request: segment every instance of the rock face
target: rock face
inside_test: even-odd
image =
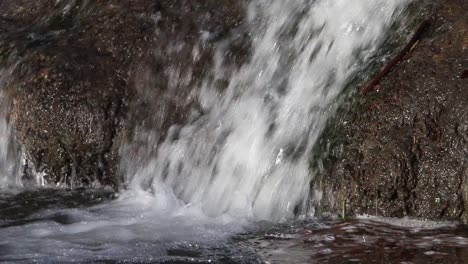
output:
[[[141,0],[89,1],[85,0],[67,1],[43,0],[34,1],[16,0],[0,1],[0,67],[9,67],[13,69],[11,80],[2,88],[11,96],[10,118],[29,160],[37,171],[46,173],[46,180],[50,183],[82,185],[99,184],[117,186],[119,182],[116,169],[119,161],[119,149],[122,141],[135,124],[129,120],[149,118],[151,110],[156,108],[147,105],[165,106],[166,114],[157,120],[166,127],[177,122],[186,106],[175,97],[158,96],[168,85],[167,68],[177,63],[194,69],[198,76],[202,75],[211,62],[203,55],[211,53],[215,42],[219,42],[242,22],[245,6],[243,1],[199,1]],[[192,45],[204,32],[212,38],[199,48],[200,60],[194,67],[191,49],[177,49],[175,45],[183,41]],[[145,73],[151,73],[151,82],[141,80],[145,78]],[[154,88],[150,93],[141,83]],[[174,50],[172,54],[165,53],[170,46]]]
[[[338,136],[328,138],[323,142],[331,145],[330,155],[324,160],[325,168],[322,179],[324,194],[322,209],[341,212],[345,200],[348,214],[367,214],[392,217],[410,216],[433,219],[460,220],[468,221],[468,80],[462,78],[463,73],[468,67],[468,1],[450,0],[441,2],[433,7],[433,13],[429,20],[429,25],[422,37],[409,54],[370,93],[355,95],[350,112],[346,113],[339,123],[334,124]]]

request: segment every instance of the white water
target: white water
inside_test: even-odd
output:
[[[82,262],[100,259],[112,259],[134,261],[151,261],[153,256],[165,255],[166,248],[178,243],[216,243],[240,231],[249,220],[263,220],[281,221],[292,217],[296,207],[305,213],[313,199],[320,199],[320,193],[310,194],[309,184],[313,177],[308,170],[310,153],[327,120],[336,108],[334,101],[354,74],[361,70],[380,47],[389,27],[404,9],[410,0],[256,0],[248,7],[249,27],[253,41],[253,49],[251,61],[233,73],[222,64],[224,49],[219,47],[213,72],[220,79],[229,78],[229,87],[222,93],[213,88],[213,82],[206,81],[197,94],[206,114],[191,124],[181,127],[174,126],[170,131],[180,134],[175,142],[172,135],[158,147],[157,155],[141,159],[150,162],[127,165],[137,168],[136,173],[127,175],[131,187],[118,200],[85,209],[53,210],[42,211],[26,218],[37,220],[23,224],[0,228],[0,247],[5,260],[34,260],[39,263],[62,262]],[[6,109],[0,95],[0,187],[15,183],[19,174],[15,172],[9,160],[10,129],[6,121]],[[151,136],[151,130],[137,136],[145,138],[149,150],[158,144]],[[72,218],[68,225],[58,223],[50,217],[58,213]],[[171,72],[173,84],[191,77]],[[136,160],[132,157],[123,157],[124,162]]]
[[[11,126],[9,125],[7,117],[8,113],[8,100],[5,95],[5,91],[3,88],[7,82],[9,77],[11,74],[13,67],[5,69],[0,69],[0,190],[21,185],[20,174],[20,163],[19,154],[14,145]]]
[[[313,177],[309,171],[309,159],[311,152],[327,120],[337,107],[334,101],[351,78],[364,66],[380,47],[390,26],[408,4],[409,0],[320,0],[316,1],[300,0],[257,0],[250,5],[248,16],[253,45],[253,53],[250,61],[236,72],[227,73],[222,64],[224,51],[220,47],[215,62],[214,74],[220,79],[229,77],[229,85],[225,92],[214,89],[213,82],[206,81],[197,96],[206,114],[198,120],[182,127],[176,125],[169,133],[179,133],[176,141],[172,135],[159,146],[157,154],[144,164],[133,164],[137,169],[136,173],[127,175],[132,189],[151,188],[158,198],[172,204],[185,204],[200,209],[209,216],[227,214],[242,218],[282,221],[293,216],[295,210],[306,213],[314,199],[320,199],[320,193],[311,193],[309,185]],[[158,143],[149,135],[146,142],[150,149]],[[180,76],[174,73],[175,83],[191,76]]]
[[[156,155],[138,159],[131,157],[122,157],[126,167],[133,167],[134,173],[126,175],[132,192],[137,193],[150,188],[160,209],[194,208],[211,217],[226,215],[239,219],[283,221],[292,217],[296,211],[313,214],[308,207],[321,196],[309,187],[313,177],[309,170],[309,156],[326,122],[337,106],[335,100],[350,79],[361,70],[381,46],[390,26],[403,12],[410,0],[361,0],[357,1],[337,0],[254,0],[247,11],[249,33],[253,42],[250,60],[238,70],[227,69],[223,64],[226,45],[220,45],[214,60],[213,73],[217,79],[205,81],[199,89],[198,99],[203,108],[205,115],[190,124],[171,128],[168,138],[159,146]],[[21,185],[18,156],[11,151],[11,129],[6,120],[7,106],[0,92],[0,186]],[[183,76],[175,69],[167,74],[172,78],[169,83],[186,82],[192,76]],[[148,149],[152,149],[159,144],[151,135],[151,130],[136,136],[145,137]],[[230,83],[224,92],[214,88],[215,81],[228,78]],[[2,70],[0,74],[0,86],[4,86],[11,70]],[[206,33],[200,33],[200,42],[207,38]],[[145,160],[145,164],[136,162],[128,165],[133,160]],[[35,180],[42,184],[40,177]],[[175,132],[178,140],[173,140]]]
[[[240,225],[227,225],[231,221],[225,217],[210,218],[196,210],[192,210],[183,207],[163,209],[157,200],[147,192],[139,193],[127,192],[118,200],[83,209],[78,208],[70,209],[48,209],[25,218],[32,221],[23,224],[1,227],[3,223],[0,219],[0,262],[39,263],[90,263],[94,261],[101,263],[107,260],[129,263],[159,263],[167,257],[166,249],[177,248],[183,248],[197,251],[199,246],[206,245],[212,245],[216,247],[219,243],[224,243],[230,235],[243,231]],[[53,220],[58,216],[65,216],[68,222],[64,224]]]

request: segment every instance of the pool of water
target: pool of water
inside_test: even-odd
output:
[[[205,216],[195,208],[186,207],[173,207],[165,201],[155,201],[154,197],[136,193],[123,193],[119,197],[110,190],[96,190],[78,189],[72,190],[37,189],[25,191],[0,194],[0,262],[11,263],[465,263],[468,259],[468,228],[455,223],[369,217],[360,217],[349,221],[312,219],[279,224],[242,220],[226,215],[213,218]]]
[[[261,258],[270,263],[418,263],[466,263],[468,259],[468,228],[452,223],[439,223],[411,220],[389,219],[370,218],[354,220],[348,222],[324,224],[320,223],[297,223],[291,226],[288,231],[276,228],[272,229],[263,236],[254,236],[247,241]]]

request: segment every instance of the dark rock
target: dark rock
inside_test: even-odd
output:
[[[448,0],[435,5],[433,14],[429,20],[430,25],[423,37],[414,48],[380,83],[380,91],[371,91],[368,95],[358,94],[354,97],[351,110],[335,128],[335,136],[328,135],[323,142],[330,145],[330,154],[324,161],[325,167],[322,179],[324,198],[321,205],[323,210],[341,212],[343,201],[347,201],[347,214],[368,214],[392,217],[412,216],[421,218],[468,221],[468,84],[459,77],[468,56],[467,38],[468,32],[468,1]]]
[[[157,121],[162,125],[153,129],[163,129],[183,119],[188,106],[194,104],[184,99],[191,89],[188,85],[182,86],[173,98],[164,95],[169,86],[167,71],[178,65],[182,71],[191,69],[199,81],[210,67],[214,47],[242,22],[246,2],[233,0],[217,1],[126,0],[92,1],[83,0],[69,1],[41,0],[37,1],[8,0],[0,2],[0,67],[13,67],[13,78],[2,88],[8,92],[11,103],[10,119],[16,130],[17,136],[35,170],[47,174],[46,178],[49,183],[79,185],[102,184],[118,187],[117,167],[119,162],[119,150],[124,139],[131,138],[131,131],[141,122],[154,115],[156,110],[165,112]],[[195,45],[204,31],[214,38],[200,48],[200,60],[193,62],[190,47]],[[167,53],[172,47],[173,53]]]
[[[461,79],[465,79],[468,78],[468,70],[464,70],[461,76]]]
[[[192,122],[204,114],[203,109],[199,104],[198,91],[204,81],[213,82],[213,68],[215,53],[221,50],[225,51],[222,55],[225,67],[237,68],[247,60],[251,42],[243,24],[244,16],[247,6],[247,1],[229,0],[220,2],[214,1],[194,1],[189,4],[185,1],[162,1],[166,6],[161,10],[169,10],[157,13],[157,25],[151,46],[146,52],[143,60],[133,68],[134,75],[131,80],[134,89],[131,98],[125,126],[120,136],[124,143],[121,152],[123,159],[121,169],[127,174],[133,175],[136,169],[133,165],[145,164],[147,159],[155,156],[158,146],[170,132],[169,128],[176,124],[180,125]],[[217,86],[221,89],[229,84],[228,79],[224,81],[218,81]],[[174,127],[171,137],[175,140],[177,136],[177,127]]]
[[[57,212],[58,210],[70,208],[84,208],[96,205],[117,198],[114,192],[111,188],[99,189],[80,188],[70,189],[54,189],[38,188],[36,189],[14,194],[12,193],[2,193],[0,196],[0,227],[11,226],[17,226],[38,221],[51,220],[64,223],[71,219],[64,213]],[[46,217],[31,217],[39,214],[46,214]]]

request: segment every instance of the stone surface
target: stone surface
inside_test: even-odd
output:
[[[164,108],[165,114],[157,120],[162,126],[153,128],[162,130],[181,119],[186,106],[181,100],[190,92],[188,86],[180,87],[175,97],[161,96],[168,87],[168,75],[173,65],[185,65],[200,77],[211,63],[207,58],[216,43],[220,41],[242,22],[245,2],[232,0],[220,1],[121,0],[105,1],[6,0],[0,2],[0,67],[13,69],[12,79],[4,85],[11,102],[10,118],[30,163],[25,175],[34,167],[36,171],[46,173],[46,179],[50,184],[59,183],[63,185],[90,185],[103,184],[118,187],[117,169],[120,148],[125,138],[131,138],[131,132],[135,125],[154,115],[153,111]],[[193,45],[204,34],[211,36],[206,45],[200,47],[200,59],[197,64],[192,61],[192,50],[182,45]]]
[[[429,19],[429,26],[423,34],[422,38],[388,76],[383,79],[377,89],[367,94],[358,94],[354,96],[351,109],[337,124],[333,124],[334,136],[328,135],[321,144],[330,146],[329,156],[324,159],[324,167],[321,185],[324,191],[321,210],[341,212],[345,200],[347,214],[367,214],[394,217],[410,216],[423,218],[468,221],[468,84],[466,79],[462,79],[462,74],[468,67],[468,2],[458,0],[441,1],[433,7],[433,13]]]

